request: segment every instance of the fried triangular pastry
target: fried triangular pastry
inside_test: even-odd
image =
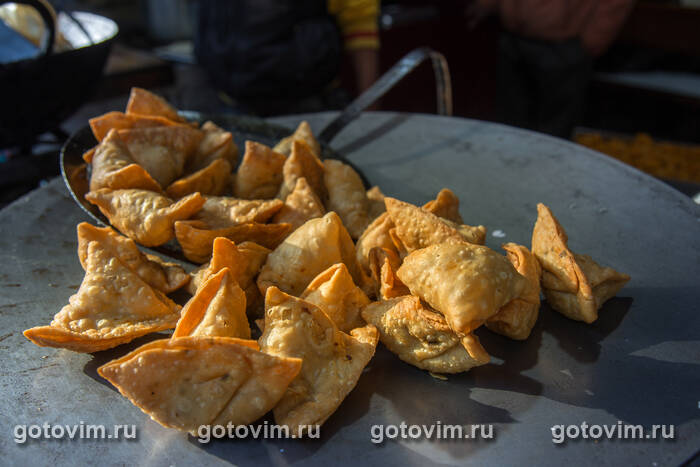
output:
[[[337,263],[315,277],[302,293],[301,298],[319,307],[335,324],[339,330],[348,333],[353,329],[364,326],[360,313],[362,308],[371,302],[369,298],[354,282],[345,264]]]
[[[221,159],[215,159],[208,166],[175,181],[167,187],[166,194],[171,197],[176,199],[181,198],[191,193],[198,192],[203,195],[210,195],[215,196],[220,195],[226,192],[230,185],[231,167],[228,161]]]
[[[82,158],[86,164],[91,164],[95,154],[96,150],[99,145],[96,145],[82,154]]]
[[[310,126],[307,121],[302,121],[293,134],[280,140],[273,150],[287,156],[291,154],[294,141],[301,141],[305,142],[316,156],[320,158],[321,156],[321,150],[320,145],[314,136]]]
[[[366,195],[368,199],[368,212],[370,219],[374,220],[379,216],[386,211],[385,203],[384,201],[385,195],[383,194],[378,186],[374,186],[368,190],[367,189]]]
[[[161,127],[125,129],[118,131],[119,136],[126,144],[134,160],[142,166],[161,186],[166,187],[184,173],[184,165],[189,155],[193,153],[203,136],[201,131],[186,125],[177,125]]]
[[[98,368],[98,373],[112,384],[135,405],[161,425],[189,432],[196,436],[198,428],[203,425],[246,425],[252,423],[264,415],[275,406],[299,372],[302,363],[299,359],[274,356],[260,352],[255,341],[225,337],[188,336],[151,342],[118,359],[112,361]]]
[[[278,153],[263,144],[246,140],[244,157],[236,173],[234,188],[235,197],[247,199],[265,199],[274,198],[278,192],[283,179],[283,168],[286,158],[283,154]]]
[[[379,247],[392,250],[399,254],[396,244],[403,245],[394,234],[393,240],[390,232],[395,226],[390,216],[386,211],[376,217],[359,238],[356,247],[358,260],[365,272],[369,274],[369,252],[375,247]],[[461,221],[458,210],[458,201],[455,195],[448,189],[442,189],[435,198],[424,205],[423,209],[447,221]],[[381,199],[383,211],[385,207],[385,197],[381,192],[370,195],[371,189],[367,192],[369,198],[375,197],[374,203]],[[470,231],[472,227],[464,225],[465,230]],[[370,212],[379,210],[376,208],[370,208]]]
[[[189,218],[203,206],[205,199],[198,193],[194,193],[175,202],[169,198],[150,191],[130,189],[124,190],[101,189],[89,192],[84,197],[90,202],[98,206],[101,212],[109,219],[110,223],[130,238],[147,247],[162,245],[174,237],[173,225],[177,220]]]
[[[301,372],[290,384],[287,390],[273,410],[276,424],[288,426],[292,434],[300,436],[299,427],[303,425],[321,425],[336,409],[358,382],[363,370],[374,354],[378,339],[377,329],[372,325],[354,329],[350,335],[339,331],[331,319],[318,307],[301,299],[285,294],[275,287],[269,287],[265,299],[265,318],[264,331],[259,340],[261,351],[280,357],[302,358],[303,363]]]
[[[258,315],[262,304],[262,296],[255,283],[255,279],[271,250],[252,242],[244,242],[239,245],[224,237],[215,238],[211,260],[192,273],[192,279],[187,286],[187,291],[194,295],[199,287],[210,277],[224,268],[229,268],[234,279],[245,293],[246,298],[247,310],[252,316]]]
[[[196,293],[187,303],[182,310],[181,316],[172,337],[197,336],[210,336],[233,337],[245,339],[250,339],[251,335],[250,328],[246,315],[246,299],[245,295],[228,268],[224,268],[212,276],[198,289]]]
[[[486,228],[480,225],[475,227],[464,224],[458,224],[447,219],[442,220],[449,226],[453,228],[458,231],[463,238],[470,243],[481,245],[485,244],[486,234]]]
[[[478,338],[470,334],[466,347],[462,344],[465,339],[461,338],[451,330],[444,316],[424,305],[418,297],[408,295],[372,303],[363,309],[362,316],[366,322],[375,325],[379,331],[381,342],[402,360],[421,369],[436,373],[458,373],[467,371],[476,366],[484,365],[490,361],[489,355],[480,344]]]
[[[352,167],[337,160],[328,159],[324,160],[324,180],[328,194],[327,210],[336,211],[353,239],[358,239],[370,223],[369,208],[369,201],[362,180]]]
[[[194,295],[199,287],[210,277],[224,268],[229,268],[233,278],[245,292],[248,303],[252,305],[258,302],[261,297],[254,280],[271,250],[252,242],[247,241],[237,245],[227,238],[219,237],[214,240],[212,258],[210,262],[204,265],[192,273],[192,279],[188,285],[188,291]]]
[[[198,289],[211,277],[223,269],[228,268],[234,279],[239,283],[238,279],[246,268],[245,259],[234,242],[224,237],[218,237],[213,241],[212,255],[211,260],[191,273],[192,279],[188,285],[188,291],[194,296]]]
[[[356,260],[354,245],[348,233],[337,214],[329,211],[324,217],[310,220],[290,234],[268,257],[258,276],[257,284],[263,296],[268,287],[273,285],[285,292],[297,296],[301,294],[314,277],[336,263],[345,263],[355,283],[364,285],[366,280]]]
[[[311,188],[304,177],[296,179],[294,190],[286,196],[283,206],[275,215],[272,219],[272,223],[288,223],[292,225],[294,231],[308,220],[321,217],[325,214],[325,209],[320,199]]]
[[[90,161],[92,168],[90,178],[90,190],[96,190],[102,188],[120,189],[135,188],[161,192],[161,187],[144,168],[136,163],[126,145],[121,139],[116,130],[112,130],[102,142],[95,149]]]
[[[246,266],[244,270],[237,279],[239,284],[246,294],[247,304],[247,310],[251,316],[262,316],[264,300],[255,282],[255,280],[262,266],[271,250],[253,242],[246,241],[237,246],[240,254],[243,258],[243,262]]]
[[[507,257],[518,273],[527,279],[527,284],[520,295],[505,305],[493,316],[486,321],[485,326],[495,332],[517,340],[526,340],[537,320],[540,304],[540,287],[541,269],[538,261],[527,247],[513,243],[508,243],[503,246]]]
[[[401,264],[401,260],[396,252],[389,249],[378,247],[374,247],[370,252],[369,258],[371,274],[372,279],[378,287],[376,295],[379,298],[384,300],[410,294],[409,289],[396,277],[396,272]]]
[[[89,120],[90,127],[97,141],[102,141],[109,131],[113,129],[119,130],[123,129],[140,128],[146,128],[162,126],[170,126],[180,124],[176,122],[160,116],[153,116],[133,114],[126,114],[115,110]]]
[[[192,172],[207,167],[214,161],[220,159],[226,160],[232,168],[236,166],[238,159],[238,148],[234,141],[232,133],[224,130],[212,122],[207,120],[201,127],[203,133],[203,137],[198,146],[185,165],[188,172]]]
[[[264,224],[252,222],[221,229],[211,229],[202,221],[193,220],[175,222],[175,234],[186,258],[193,262],[201,264],[211,259],[214,240],[218,237],[225,237],[238,244],[249,241],[270,249],[276,248],[291,231],[291,224]]]
[[[358,262],[366,273],[370,273],[370,260],[369,255],[371,250],[376,247],[391,250],[398,254],[389,232],[395,226],[388,212],[384,212],[371,222],[357,241],[356,248],[356,254]]]
[[[466,335],[494,315],[507,303],[521,295],[528,281],[517,272],[510,262],[505,257],[486,247],[465,242],[436,244],[413,252],[406,257],[397,272],[397,276],[410,290],[412,294],[419,297],[445,316],[451,328],[461,336]]]
[[[166,262],[154,255],[147,255],[141,252],[133,240],[121,235],[110,227],[99,228],[82,221],[77,227],[78,247],[78,256],[84,270],[87,265],[87,255],[89,243],[95,241],[112,256],[118,258],[124,265],[128,267],[153,288],[165,293],[170,293],[182,287],[190,281],[189,276],[179,264]]]
[[[532,252],[537,258],[542,268],[542,288],[549,304],[557,311],[572,319],[592,323],[598,318],[598,310],[603,303],[614,296],[629,280],[630,276],[607,267],[602,267],[588,256],[573,253],[567,246],[568,240],[566,233],[548,207],[539,202],[538,207],[538,218],[533,230],[532,243]]]
[[[121,345],[141,336],[162,330],[174,328],[180,315],[180,307],[170,300],[162,293],[153,289],[129,268],[112,255],[97,242],[90,242],[88,246],[85,277],[77,293],[69,298],[69,304],[62,308],[54,317],[50,325],[32,328],[25,331],[24,335],[37,345],[65,348],[80,352],[95,352]]]
[[[409,253],[408,249],[400,237],[398,236],[396,227],[394,227],[389,230],[389,236],[392,241],[395,250],[401,259],[405,258]],[[459,240],[450,239],[449,241],[457,241]]]
[[[324,184],[324,165],[312,151],[306,143],[300,140],[293,140],[291,155],[285,161],[283,167],[283,178],[277,198],[284,200],[294,190],[297,180],[303,177],[317,196],[322,200],[327,199],[326,187]]]
[[[396,234],[406,248],[409,253],[416,250],[448,241],[465,241],[476,244],[484,244],[486,229],[482,226],[472,227],[466,226],[458,230],[456,224],[451,224],[447,221],[421,208],[387,196],[385,200],[387,211],[396,227]]]
[[[195,215],[194,219],[202,221],[211,228],[216,229],[230,227],[251,222],[265,223],[282,208],[284,203],[280,199],[258,200],[239,199],[230,197],[225,197],[209,196],[200,211]]]
[[[438,194],[435,199],[428,202],[422,208],[441,218],[446,219],[460,225],[464,223],[459,211],[459,200],[455,194],[448,188],[443,188]]]
[[[151,116],[159,116],[177,122],[185,122],[185,119],[178,114],[176,109],[160,96],[141,88],[136,87],[132,87],[126,109],[126,114],[135,114]]]

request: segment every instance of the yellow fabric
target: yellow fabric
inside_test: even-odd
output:
[[[379,0],[327,0],[328,12],[335,17],[344,37],[345,47],[350,50],[365,48],[377,49],[379,47],[378,30]]]
[[[356,37],[346,38],[344,42],[346,50],[350,50],[371,49],[375,50],[379,48],[379,40],[378,36],[373,36],[371,37]]]

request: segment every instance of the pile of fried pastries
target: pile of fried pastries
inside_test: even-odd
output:
[[[489,362],[490,356],[473,333],[480,326],[513,339],[527,339],[538,317],[541,291],[553,309],[574,320],[593,323],[602,304],[619,291],[630,278],[567,248],[567,234],[547,206],[539,204],[530,248],[513,243],[503,245],[505,255],[484,246],[486,228],[465,224],[459,212],[459,200],[446,188],[421,207],[383,195],[377,186],[367,191],[356,171],[338,160],[320,160],[318,143],[305,122],[273,148],[249,140],[236,172],[238,152],[231,134],[209,122],[200,126],[184,121],[167,101],[142,89],[133,90],[125,113],[112,112],[89,121],[99,144],[84,156],[91,166],[89,201],[97,205],[117,230],[78,224],[78,258],[86,273],[78,291],[47,325],[28,329],[23,334],[35,344],[89,353],[109,349],[153,332],[174,329],[171,337],[150,342],[99,368],[98,373],[159,424],[193,433],[202,425],[251,424],[272,410],[276,422],[297,436],[299,426],[323,424],[356,385],[380,341],[403,362],[435,374],[460,373]],[[142,252],[138,247],[159,245],[176,239],[188,259],[202,266],[188,273],[180,266]],[[182,287],[192,295],[182,308],[167,296]]]

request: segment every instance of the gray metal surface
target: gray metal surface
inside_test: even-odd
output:
[[[571,321],[543,307],[533,335],[523,344],[480,331],[483,346],[495,357],[493,363],[441,382],[405,364],[381,347],[357,386],[323,427],[321,440],[225,440],[202,445],[187,436],[154,423],[96,375],[96,367],[144,341],[92,356],[34,346],[21,335],[23,329],[49,322],[80,284],[83,274],[76,255],[75,225],[86,218],[58,179],[0,211],[0,391],[0,463],[18,464],[265,465],[352,463],[370,465],[428,465],[435,464],[514,465],[544,464],[559,465],[678,465],[692,456],[700,443],[700,210],[687,198],[663,184],[606,157],[560,140],[492,124],[451,118],[382,113],[364,115],[335,138],[333,146],[361,167],[371,183],[380,185],[385,193],[415,203],[425,203],[443,186],[453,189],[461,201],[461,213],[467,223],[480,223],[489,227],[488,244],[496,249],[504,240],[528,244],[539,200],[549,205],[568,231],[572,250],[585,253],[632,276],[630,283],[602,309],[600,319],[593,326]],[[402,420],[409,424],[454,423],[494,423],[494,441],[386,441],[378,447],[369,441],[372,424],[399,424]],[[615,424],[619,420],[648,427],[654,424],[675,424],[676,441],[570,441],[561,447],[552,443],[550,427],[556,424]],[[21,446],[13,442],[13,427],[18,424],[80,424],[137,424],[138,441],[31,441]],[[306,116],[315,130],[321,129],[333,114]],[[293,128],[299,116],[274,120]],[[506,237],[492,236],[499,229]]]

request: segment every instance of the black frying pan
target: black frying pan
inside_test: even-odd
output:
[[[446,60],[441,54],[427,48],[419,48],[406,55],[345,109],[319,134],[318,138],[321,145],[323,158],[339,159],[351,166],[359,173],[367,187],[367,182],[361,171],[349,161],[332,149],[329,143],[343,128],[425,60],[430,58],[435,72],[438,107],[438,112],[442,115],[451,115],[452,107],[451,84]],[[97,144],[89,126],[85,126],[70,137],[61,150],[60,159],[61,170],[64,181],[73,198],[84,211],[97,222],[104,225],[110,225],[109,221],[96,207],[85,200],[84,195],[88,192],[90,168],[82,159],[82,155]],[[271,146],[290,134],[292,130],[255,117],[218,114],[205,114],[193,111],[182,111],[181,114],[189,120],[201,123],[210,120],[225,129],[232,132],[239,147],[243,147],[245,140],[253,140]],[[178,243],[174,240],[154,249],[159,252],[186,262]]]
[[[89,13],[75,12],[69,16],[81,32],[89,34],[88,45],[54,54],[54,18],[41,0],[13,0],[14,2],[29,5],[37,9],[49,31],[48,38],[42,46],[42,52],[39,57],[0,65],[0,100],[2,107],[0,114],[0,147],[30,146],[38,135],[55,128],[81,105],[101,76],[103,68],[118,30],[116,23],[106,18]],[[3,0],[0,4],[9,3]]]

